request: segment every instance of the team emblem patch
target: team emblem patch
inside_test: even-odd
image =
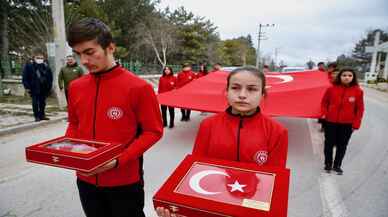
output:
[[[121,108],[117,107],[112,107],[108,109],[107,114],[108,117],[113,120],[117,120],[121,118],[123,115],[123,110]]]
[[[262,165],[267,162],[268,158],[268,152],[266,151],[260,151],[256,152],[254,156],[254,160],[257,164]]]
[[[174,82],[170,82],[171,85],[174,85]]]
[[[355,97],[351,96],[353,97],[349,97],[349,100],[348,98],[349,102],[355,102]]]

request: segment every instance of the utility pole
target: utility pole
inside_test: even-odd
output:
[[[53,85],[54,89],[58,102],[60,108],[64,107],[66,102],[63,95],[59,89],[58,84],[58,76],[60,68],[64,65],[65,61],[65,55],[66,51],[65,47],[66,41],[65,27],[64,14],[64,7],[63,0],[56,0],[52,2],[52,11],[54,39],[54,46],[47,46],[51,48],[51,53],[49,49],[49,60],[51,68],[53,72]]]
[[[260,56],[261,56],[260,53],[260,43],[262,40],[266,40],[269,39],[264,36],[265,32],[261,30],[265,27],[273,27],[276,25],[274,24],[261,24],[260,22],[259,27],[258,40],[258,44],[256,58],[256,67],[259,69],[261,69]]]

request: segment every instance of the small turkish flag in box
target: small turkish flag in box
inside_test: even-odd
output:
[[[255,164],[204,158],[188,155],[153,197],[154,207],[163,207],[170,210],[173,216],[198,217],[218,217],[222,216],[245,217],[257,216],[262,217],[283,217],[287,216],[289,182],[289,169],[276,167],[269,167],[259,166]]]
[[[75,170],[88,173],[116,158],[121,153],[123,146],[122,144],[109,143],[97,141],[76,139],[65,137],[60,137],[51,140],[32,145],[26,148],[26,159],[30,162]]]

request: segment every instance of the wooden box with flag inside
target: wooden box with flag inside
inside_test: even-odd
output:
[[[189,217],[223,217],[227,216],[234,217],[246,217],[250,216],[265,217],[286,217],[288,205],[289,177],[290,171],[286,168],[258,166],[252,163],[247,163],[204,158],[188,155],[177,168],[153,197],[154,208],[163,207],[170,210],[172,216]]]
[[[25,149],[27,161],[35,163],[76,170],[84,173],[90,172],[99,167],[116,158],[122,152],[123,145],[119,144],[109,143],[97,141],[76,139],[65,137],[60,137],[51,140],[32,145]]]

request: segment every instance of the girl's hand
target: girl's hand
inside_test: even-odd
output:
[[[156,210],[158,216],[161,217],[172,217],[169,210],[163,207],[157,207]]]

